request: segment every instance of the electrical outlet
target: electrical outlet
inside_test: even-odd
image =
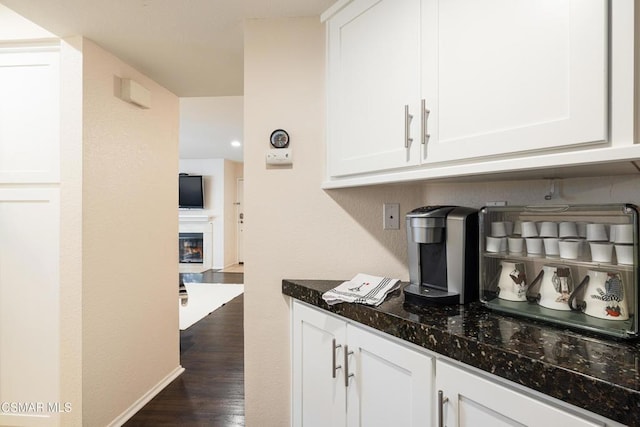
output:
[[[383,229],[388,230],[400,230],[400,211],[398,203],[385,203],[383,206]]]

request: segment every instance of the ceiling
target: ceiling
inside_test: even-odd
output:
[[[78,35],[87,37],[180,97],[235,97],[243,95],[243,20],[249,18],[264,18],[318,16],[337,0],[46,0],[0,0],[6,6],[59,37]],[[224,118],[215,115],[220,106],[214,100],[211,104],[203,103],[213,115],[191,108],[199,103],[195,100],[187,109],[181,101],[181,132],[180,149],[182,158],[226,158],[242,161],[241,149],[229,150],[230,139],[242,139],[242,134],[235,136],[242,127],[242,115],[232,114]],[[223,120],[230,120],[232,115],[237,122],[231,123]]]

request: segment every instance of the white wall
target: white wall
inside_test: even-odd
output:
[[[418,205],[422,192],[418,186],[386,187],[326,192],[320,189],[324,171],[324,31],[318,17],[277,20],[248,20],[245,25],[245,211],[247,218],[245,232],[245,369],[246,425],[279,426],[288,424],[290,415],[289,302],[281,293],[282,278],[349,279],[359,272],[408,278],[404,231],[382,231],[382,203],[399,202],[404,212]],[[284,128],[290,133],[294,162],[292,168],[266,169],[264,160],[270,133],[276,128]]]
[[[82,227],[82,342],[83,426],[104,426],[115,420],[154,387],[179,372],[179,338],[177,297],[178,283],[177,247],[178,223],[177,219],[178,131],[179,107],[177,97],[89,40],[85,38],[82,46],[83,64]],[[120,78],[132,78],[151,91],[152,104],[150,109],[141,109],[118,98]]]

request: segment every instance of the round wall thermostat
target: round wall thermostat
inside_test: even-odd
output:
[[[285,130],[281,129],[276,129],[271,133],[270,140],[271,145],[275,148],[284,148],[288,147],[290,139],[288,134]]]

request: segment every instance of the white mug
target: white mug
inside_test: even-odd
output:
[[[634,250],[633,245],[621,244],[615,244],[615,251],[618,264],[629,265],[634,265]]]
[[[566,221],[559,224],[559,238],[575,238],[579,237],[578,230],[575,222]],[[586,237],[586,232],[585,235]]]
[[[559,256],[559,240],[560,239],[551,237],[552,238],[544,238],[544,247],[545,253],[547,257],[555,257]]]
[[[570,295],[573,290],[573,282],[570,267],[563,265],[545,265],[542,270],[543,275],[538,295],[538,305],[555,310],[571,311],[568,302]]]
[[[540,224],[540,229],[539,236],[542,237],[558,237],[558,227],[557,223],[549,221],[545,221]]]
[[[612,224],[610,227],[610,241],[619,244],[634,244],[634,224]]]
[[[569,299],[569,305],[572,310],[582,311],[586,314],[593,317],[609,320],[623,321],[629,319],[629,315],[623,281],[620,273],[614,271],[588,270],[584,279],[571,295]],[[587,287],[584,293],[583,301],[578,305],[576,301],[583,287]]]
[[[589,241],[609,241],[606,231],[605,224],[599,223],[591,223],[586,225],[586,239]]]
[[[506,228],[505,222],[497,221],[499,222],[492,222],[491,225],[491,236],[494,237],[504,237],[508,235]]]
[[[538,232],[537,227],[535,222],[530,221],[526,221],[521,223],[521,233],[522,237],[536,237],[538,236]]]
[[[525,264],[522,262],[515,262],[503,260],[500,264],[501,269],[498,284],[498,298],[513,301],[526,301],[527,283],[525,269]]]

